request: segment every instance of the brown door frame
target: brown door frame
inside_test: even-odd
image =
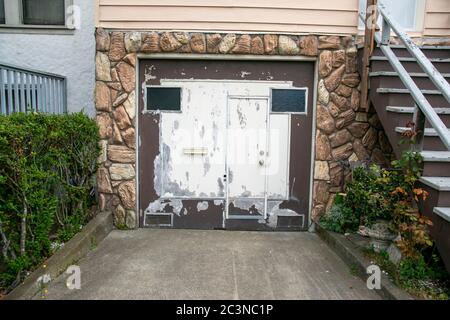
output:
[[[304,61],[310,62],[314,62],[313,91],[312,112],[311,154],[310,167],[309,198],[308,229],[312,228],[312,222],[311,215],[313,207],[313,193],[314,175],[315,153],[316,121],[317,90],[318,84],[318,57],[267,55],[236,55],[198,54],[174,53],[155,53],[145,54],[141,53],[137,55],[135,73],[136,92],[135,97],[135,121],[136,143],[136,160],[135,165],[136,169],[136,211],[138,214],[138,221],[141,221],[142,214],[139,209],[139,205],[140,201],[139,196],[139,155],[138,155],[140,143],[139,134],[139,104],[140,92],[138,92],[139,84],[140,66],[141,60],[163,59],[172,60],[218,60],[233,61],[237,60],[258,61],[271,61],[300,62]]]

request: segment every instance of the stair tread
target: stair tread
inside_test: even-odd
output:
[[[438,45],[426,44],[424,45],[417,45],[419,49],[424,50],[449,50],[450,48],[450,46],[444,45]],[[390,44],[389,46],[393,49],[405,49],[406,51],[406,46],[403,44]],[[357,45],[358,49],[362,49],[364,48],[364,44],[359,44]],[[380,45],[378,43],[375,48],[380,49]]]
[[[401,106],[387,106],[386,109],[388,111],[398,113],[408,113],[412,114],[414,113],[415,107]],[[436,113],[439,114],[450,114],[450,108],[433,108]]]
[[[438,134],[436,130],[432,128],[425,128],[424,133],[425,136],[438,136]],[[403,133],[412,129],[408,127],[396,127],[395,130],[398,133]],[[450,128],[448,128],[449,130],[450,132]]]
[[[424,161],[437,162],[450,162],[450,151],[422,151],[421,154],[424,159]]]
[[[433,211],[433,212],[449,222],[450,222],[450,207],[435,207]]]
[[[423,183],[439,191],[450,191],[450,177],[421,177],[419,180]]]
[[[389,71],[376,71],[368,73],[370,74],[368,75],[372,77],[381,76],[398,76],[398,74],[397,72]],[[412,77],[423,77],[428,78],[429,76],[425,73],[417,73],[413,72],[408,74]],[[450,73],[441,73],[441,75],[445,78],[450,78]]]
[[[428,60],[431,62],[450,62],[450,58],[429,58]],[[369,59],[372,61],[388,61],[388,59],[386,57],[382,56],[373,56]],[[408,61],[412,62],[416,62],[416,59],[412,57],[396,57],[400,60],[398,61],[408,62]]]
[[[397,88],[377,88],[377,93],[405,93],[409,94],[410,92],[410,90],[409,89]],[[441,95],[442,93],[438,90],[432,90],[422,89],[424,90],[419,90],[424,94]]]

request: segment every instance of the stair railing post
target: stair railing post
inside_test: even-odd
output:
[[[365,31],[364,40],[364,48],[362,61],[361,90],[360,109],[367,112],[369,108],[369,101],[368,97],[369,87],[370,59],[374,49],[375,39],[375,32],[376,30],[378,13],[377,8],[377,0],[367,0],[366,12],[366,16],[364,22]]]
[[[425,126],[426,118],[424,114],[418,105],[415,102],[414,107],[413,122],[416,135],[415,138],[414,151],[422,152],[423,148],[423,141],[425,130]]]
[[[384,45],[388,46],[390,43],[391,28],[389,24],[383,16],[382,19],[382,37],[381,44]]]

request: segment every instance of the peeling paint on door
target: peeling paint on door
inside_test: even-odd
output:
[[[181,111],[166,111],[140,112],[142,116],[148,117],[157,126],[158,136],[152,135],[154,143],[158,143],[159,149],[152,153],[151,163],[138,163],[141,169],[147,165],[151,166],[153,184],[155,191],[141,207],[145,216],[170,215],[172,225],[178,227],[189,227],[196,225],[218,227],[222,220],[222,226],[228,228],[234,224],[253,226],[257,229],[278,229],[286,219],[301,217],[300,224],[303,229],[307,213],[302,209],[307,199],[294,191],[293,183],[298,175],[290,176],[291,147],[291,124],[304,123],[297,117],[294,122],[290,114],[270,114],[270,88],[290,88],[294,84],[289,81],[272,81],[280,75],[274,71],[259,72],[251,68],[233,72],[234,79],[219,80],[195,79],[190,68],[181,68],[177,71],[180,78],[162,78],[159,64],[154,63],[143,68],[145,75],[141,93],[147,84],[181,88]],[[223,73],[222,67],[208,69],[211,74]],[[206,72],[208,68],[198,67],[195,72]],[[259,80],[241,80],[255,78]],[[139,141],[144,137],[139,135]]]

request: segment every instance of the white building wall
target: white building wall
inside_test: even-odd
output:
[[[29,68],[41,71],[59,74],[67,77],[67,100],[69,112],[75,112],[83,109],[91,116],[95,115],[94,98],[95,76],[95,34],[94,9],[95,1],[73,0],[74,5],[79,6],[81,14],[81,24],[79,29],[73,31],[65,30],[53,31],[43,30],[37,33],[38,30],[14,29],[0,28],[0,63],[11,64],[25,68]]]

